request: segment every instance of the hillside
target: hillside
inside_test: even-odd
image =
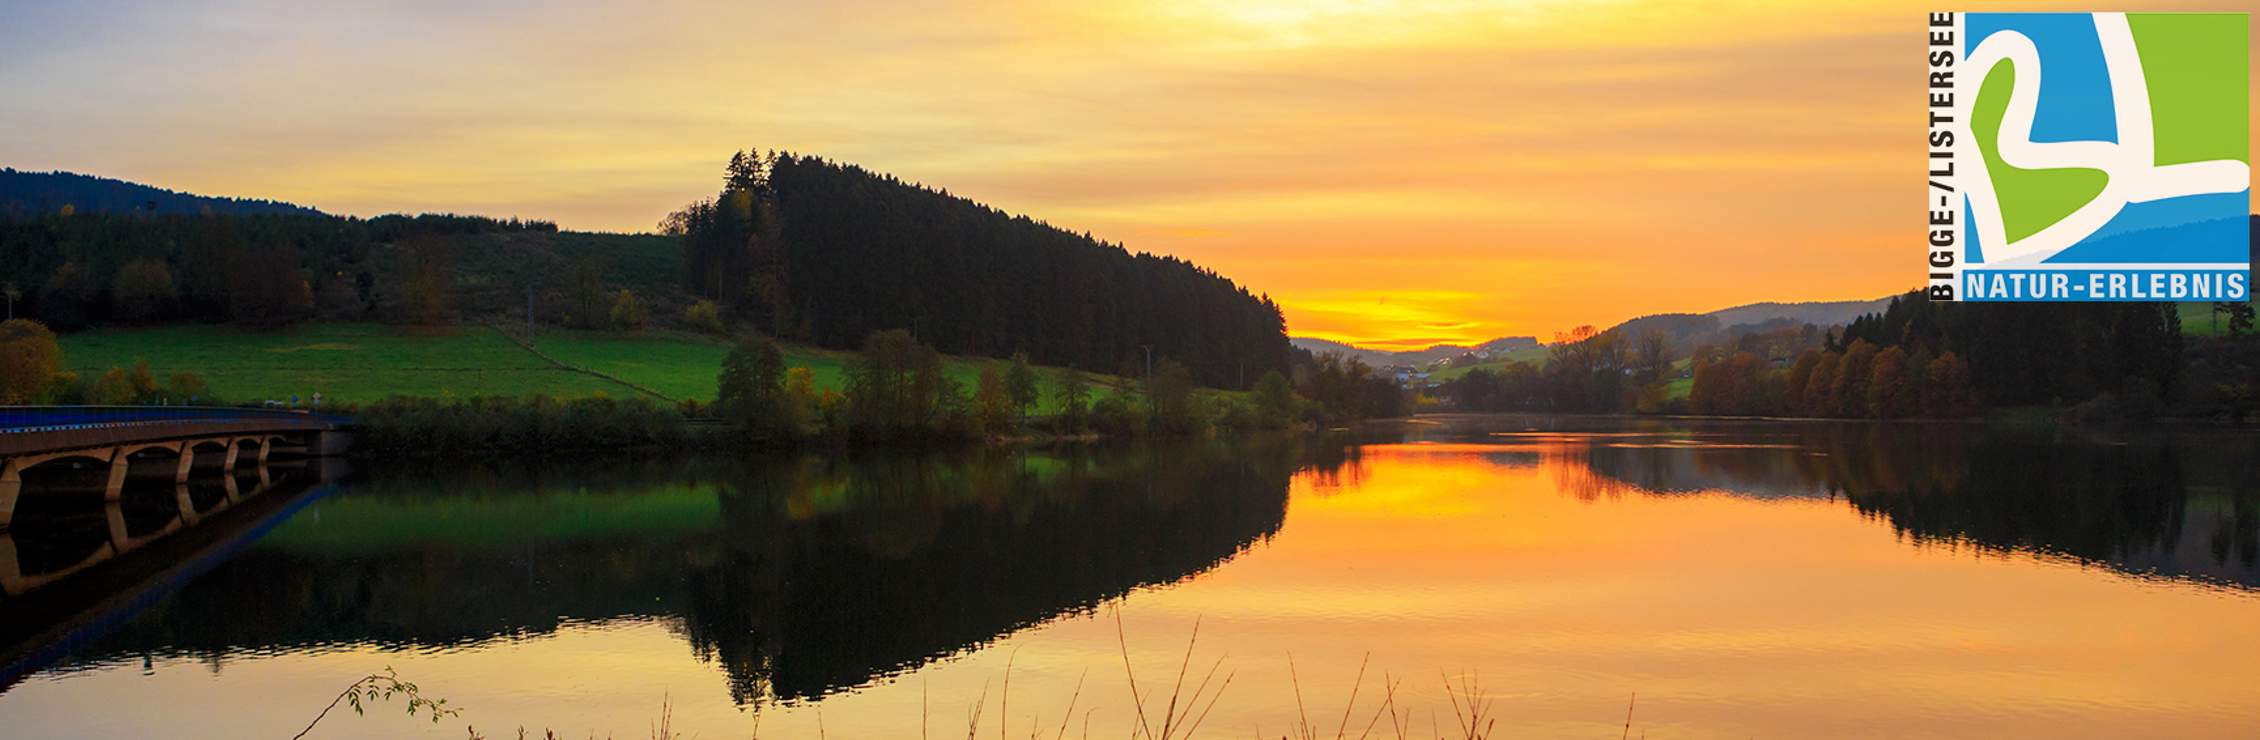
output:
[[[1534,337],[1503,337],[1473,346],[1441,344],[1418,350],[1396,351],[1367,349],[1336,341],[1309,337],[1292,337],[1289,342],[1293,347],[1316,354],[1335,354],[1360,360],[1372,367],[1408,366],[1423,367],[1471,353],[1491,355],[1539,347],[1541,343]]]
[[[490,318],[523,323],[529,286],[533,289],[537,319],[544,324],[569,324],[573,314],[581,310],[575,272],[585,264],[596,280],[595,291],[602,298],[622,289],[632,290],[648,311],[655,326],[675,327],[692,298],[682,285],[683,255],[680,239],[660,235],[525,231],[492,231],[441,236],[453,271],[454,308],[461,317],[475,321]]]
[[[655,325],[677,324],[690,300],[681,285],[681,242],[665,236],[557,232],[523,222],[451,216],[343,218],[320,215],[245,215],[207,216],[82,213],[66,217],[0,218],[0,273],[22,293],[14,310],[60,331],[142,324],[161,319],[271,326],[309,320],[420,323],[526,318],[530,299],[538,323],[584,327],[603,323],[617,290],[632,289]],[[155,277],[122,290],[129,265]]]
[[[537,335],[533,352],[502,331],[482,326],[462,326],[440,332],[355,323],[323,323],[272,331],[250,331],[207,325],[90,330],[62,335],[65,368],[86,377],[146,359],[160,380],[176,372],[194,372],[206,381],[210,398],[231,402],[298,399],[308,403],[317,392],[329,403],[365,403],[396,395],[467,398],[476,396],[637,397],[649,390],[668,400],[712,400],[726,344],[712,337],[661,331],[634,333],[552,331]],[[846,353],[785,344],[785,365],[812,369],[818,389],[844,390]],[[983,358],[946,358],[944,374],[970,388],[984,366],[1000,362]],[[1095,393],[1130,385],[1110,376],[1092,376]],[[1036,410],[1043,414],[1057,400],[1046,396]]]
[[[1512,363],[1524,363],[1543,368],[1546,364],[1549,349],[1543,345],[1510,350],[1479,362],[1451,364],[1434,368],[1429,378],[1431,383],[1441,383],[1464,375],[1479,368],[1489,372],[1499,372]]]
[[[1785,321],[1795,324],[1813,324],[1817,326],[1830,326],[1847,324],[1860,315],[1881,312],[1887,307],[1892,296],[1868,300],[1790,303],[1768,302],[1754,303],[1710,312],[1705,315],[1715,318],[1723,329],[1739,325],[1757,325],[1772,321]]]
[[[716,300],[729,312],[776,335],[834,349],[858,348],[873,331],[904,328],[945,353],[1000,357],[1023,351],[1039,363],[1125,372],[1163,361],[1181,362],[1204,385],[1223,388],[1251,385],[1268,371],[1285,371],[1289,349],[1279,308],[1269,300],[1202,266],[1178,258],[1142,252],[858,166],[790,153],[767,155],[740,153],[725,173],[725,188],[712,199],[694,203],[670,217],[668,230],[684,238],[686,283],[694,294]]]
[[[1136,393],[1108,371],[1133,372],[1147,359],[1182,362],[1213,388],[1249,383],[1285,363],[1285,338],[1277,306],[1209,270],[1182,260],[1139,253],[856,168],[804,157],[787,163],[761,212],[768,225],[733,234],[686,228],[662,236],[558,232],[550,222],[449,215],[339,217],[272,201],[206,198],[115,180],[65,174],[8,173],[9,195],[34,207],[0,211],[0,269],[19,296],[12,309],[60,331],[65,369],[86,379],[145,359],[161,380],[180,371],[203,377],[206,400],[326,399],[334,403],[368,402],[391,396],[654,396],[673,400],[710,398],[727,345],[688,310],[726,266],[776,271],[727,278],[727,284],[760,291],[714,293],[737,300],[721,310],[732,331],[775,330],[787,352],[786,365],[809,368],[820,389],[843,390],[845,362],[872,330],[907,329],[945,352],[944,373],[966,388],[1016,350],[1029,352],[1040,367],[1081,366],[1100,392]],[[710,259],[721,253],[785,260],[716,265]],[[621,320],[630,292],[640,320]],[[999,275],[1046,275],[1046,280],[998,280]],[[511,338],[532,330],[534,349]],[[717,253],[717,235],[737,240]]]
[[[1604,330],[1637,337],[1652,331],[1663,333],[1673,351],[1684,353],[1699,344],[1729,340],[1739,332],[1810,323],[1823,327],[1844,325],[1862,314],[1879,313],[1890,303],[1890,297],[1869,300],[1795,303],[1765,302],[1742,305],[1699,314],[1673,313],[1636,317]],[[1544,363],[1545,349],[1534,337],[1504,337],[1472,347],[1439,345],[1422,350],[1398,352],[1364,349],[1343,343],[1307,337],[1292,338],[1294,347],[1317,354],[1332,353],[1359,359],[1374,367],[1407,366],[1432,369],[1432,381],[1449,380],[1476,368],[1496,370],[1511,362]],[[1483,355],[1460,361],[1471,351]]]
[[[69,205],[77,213],[152,213],[160,215],[193,215],[207,213],[238,215],[320,215],[320,211],[294,204],[268,200],[195,195],[116,179],[65,172],[29,172],[0,168],[0,213],[23,216],[57,211]]]

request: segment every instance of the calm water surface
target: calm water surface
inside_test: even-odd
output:
[[[1272,439],[1094,450],[619,463],[359,464],[349,473],[276,465],[267,493],[61,580],[0,599],[0,638],[17,662],[0,688],[0,733],[12,737],[289,737],[355,677],[389,666],[465,712],[439,726],[399,716],[398,705],[326,719],[316,737],[463,737],[465,723],[497,736],[520,727],[643,738],[669,703],[675,728],[711,737],[874,737],[960,732],[983,693],[983,728],[1120,736],[1134,715],[1118,628],[1144,691],[1166,691],[1198,621],[1195,668],[1231,677],[1201,736],[1292,733],[1299,685],[1311,719],[1333,733],[1362,662],[1368,663],[1351,735],[1372,715],[1386,673],[1418,733],[1453,720],[1442,677],[1476,680],[1503,737],[1617,737],[1634,692],[1633,733],[1657,737],[2254,737],[2260,725],[2260,438],[2248,432],[2105,433],[1989,430],[1964,426],[1655,422],[1490,417],[1433,419],[1332,439]],[[101,550],[115,520],[133,537],[166,529],[182,508],[168,483],[132,490],[116,512],[63,495],[29,504],[9,544],[25,577],[67,568]],[[192,511],[231,498],[207,481],[189,493]]]

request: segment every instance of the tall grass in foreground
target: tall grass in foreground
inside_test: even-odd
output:
[[[1486,740],[1497,737],[1494,700],[1486,694],[1478,673],[1438,674],[1452,713],[1448,719],[1430,707],[1426,732],[1415,731],[1416,709],[1399,700],[1405,680],[1384,672],[1379,684],[1380,700],[1364,712],[1359,707],[1371,654],[1362,659],[1348,697],[1338,716],[1328,712],[1314,722],[1304,697],[1297,668],[1290,653],[1288,662],[1296,714],[1287,734],[1272,735],[1254,727],[1256,740],[1409,740],[1415,738],[1442,740]],[[1113,614],[1133,712],[1127,726],[1113,731],[1132,740],[1182,740],[1194,737],[1231,682],[1235,672],[1225,671],[1221,681],[1216,680],[1226,656],[1220,652],[1194,683],[1188,684],[1198,643],[1201,620],[1197,619],[1165,696],[1158,681],[1143,684],[1131,661],[1119,608]],[[1044,722],[1040,711],[1030,715],[1027,740],[1065,740],[1071,727],[1085,740],[1091,737],[1091,715],[1097,707],[1086,707],[1078,724],[1076,713],[1084,682],[1080,677],[1057,724]],[[363,679],[339,699],[353,696],[355,713],[361,712],[361,695],[373,679],[404,686],[412,704],[432,707],[432,720],[461,713],[461,708],[447,707],[445,699],[428,700],[415,693],[415,684],[401,684],[390,670]],[[1008,657],[998,698],[997,740],[1014,740],[1008,714],[1014,657]],[[966,711],[964,739],[982,738],[989,693],[987,683]],[[693,737],[673,727],[671,701],[663,699],[659,717],[650,724],[650,740],[684,740]],[[921,688],[920,740],[933,738],[930,705]],[[1635,695],[1628,703],[1621,740],[1632,738]],[[820,706],[815,709],[818,740],[828,740]],[[296,737],[305,737],[329,713],[327,708]],[[760,715],[756,712],[749,738],[760,739]],[[470,740],[487,740],[475,727],[465,727]],[[391,693],[366,692],[370,702],[391,697]],[[563,740],[554,730],[542,731],[541,740]],[[521,726],[514,737],[523,740],[535,737]],[[1324,727],[1330,717],[1334,728]]]

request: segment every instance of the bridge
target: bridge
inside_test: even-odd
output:
[[[195,465],[213,463],[230,475],[246,452],[262,463],[275,451],[322,457],[340,453],[348,442],[346,419],[304,411],[216,407],[120,406],[0,407],[0,531],[11,525],[27,474],[52,466],[107,466],[104,501],[118,501],[133,460],[170,459],[175,483],[185,483]]]

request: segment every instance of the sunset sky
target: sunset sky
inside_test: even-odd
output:
[[[0,166],[100,174],[198,193],[283,199],[346,214],[447,210],[552,219],[573,230],[648,231],[669,210],[715,191],[726,156],[740,147],[787,149],[857,163],[1140,249],[1191,258],[1279,301],[1292,333],[1394,348],[1537,334],[1664,311],[1703,311],[1747,302],[1871,298],[1914,287],[1922,222],[1922,14],[1929,6],[1902,3],[1504,2],[1305,0],[1225,4],[1185,0],[1091,4],[1010,1],[541,3],[414,0],[363,4],[276,2],[111,2],[11,3],[0,40]],[[2176,3],[2175,9],[2244,9],[2227,3]]]

